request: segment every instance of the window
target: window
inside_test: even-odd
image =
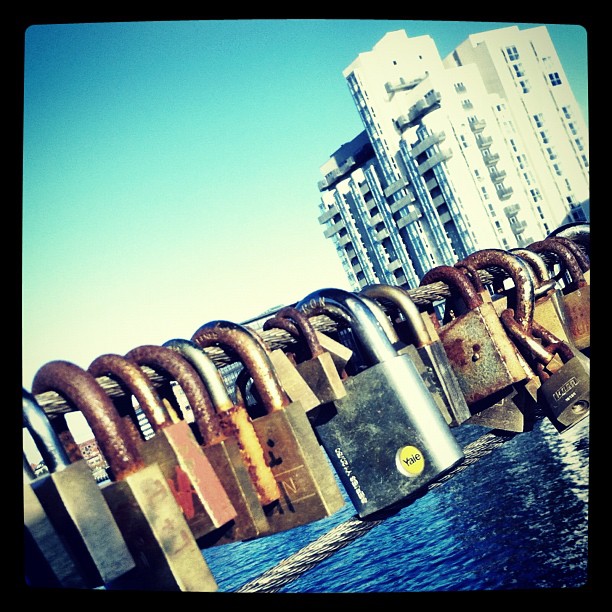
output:
[[[521,63],[515,63],[517,64],[513,64],[513,68],[517,77],[521,77],[524,76],[524,71]]]
[[[570,119],[572,116],[571,112],[570,107],[562,107],[562,111],[567,119]]]
[[[546,131],[545,130],[541,130],[543,131],[540,131],[540,135],[544,144],[548,144],[549,142],[548,136]]]
[[[537,115],[533,115],[533,119],[537,128],[541,128],[543,125],[543,119],[541,114],[535,114]]]
[[[584,149],[584,147],[581,141],[581,139],[575,139],[575,141],[574,141],[579,151],[583,151]]]
[[[555,73],[550,73],[548,76],[551,83],[554,86],[560,85],[562,82],[560,77],[558,73],[554,72]]]
[[[506,52],[507,56],[510,61],[515,61],[519,59],[519,54],[517,49],[515,46],[511,46],[506,48]]]
[[[559,176],[563,175],[559,164],[557,163],[553,164],[553,166],[555,173]]]
[[[519,82],[520,88],[521,86],[522,93],[528,93],[530,90],[530,85],[528,80],[523,80]]]

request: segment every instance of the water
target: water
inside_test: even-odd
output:
[[[477,462],[389,518],[279,590],[283,593],[340,593],[425,592],[576,588],[585,585],[588,579],[589,419],[560,435],[547,420],[540,421],[532,432],[520,434]],[[354,515],[355,511],[347,497],[346,507],[332,516],[303,527],[250,542],[242,542],[203,550],[204,555],[222,592],[232,592]],[[465,425],[454,431],[463,446],[483,435],[488,429]]]

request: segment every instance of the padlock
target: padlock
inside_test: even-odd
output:
[[[513,318],[526,335],[531,334],[535,304],[535,293],[532,272],[528,264],[515,255],[500,249],[484,249],[473,253],[457,264],[470,270],[470,278],[476,278],[479,271],[497,269],[503,271],[504,275],[513,282],[512,290],[505,290],[503,302],[505,306],[498,315],[501,320],[501,315],[507,310],[511,309]],[[502,319],[502,325],[508,337],[514,345],[516,356],[523,367],[526,378],[514,384],[512,397],[502,397],[502,401],[480,411],[468,421],[473,424],[479,424],[501,429],[519,432],[530,431],[534,426],[538,413],[538,390],[540,386],[540,379],[515,341],[514,336],[509,333]],[[480,291],[481,296],[486,296],[486,292]],[[496,301],[491,300],[494,306]]]
[[[27,577],[31,585],[70,588],[95,588],[135,567],[135,562],[104,498],[87,462],[82,458],[72,463],[49,419],[32,394],[22,389],[23,424],[39,452],[48,471],[36,479],[24,456],[24,558]]]
[[[196,540],[197,540],[233,521],[237,512],[210,460],[204,453],[186,420],[172,422],[158,393],[140,365],[147,365],[155,370],[159,369],[158,363],[175,355],[168,353],[169,349],[145,346],[135,349],[134,357],[107,354],[96,357],[87,370],[96,377],[107,376],[114,380],[124,389],[126,397],[134,397],[154,431],[154,436],[139,444],[139,452],[146,465],[158,464],[174,495]],[[161,375],[168,373],[164,370]]]
[[[23,457],[23,482],[24,528],[23,562],[25,581],[26,586],[37,588],[63,588],[82,589],[89,588],[88,582],[82,575],[77,562],[66,547],[61,538],[61,534],[56,530],[31,486],[36,477],[24,452]],[[55,467],[51,461],[51,470]]]
[[[347,346],[328,333],[325,333],[316,327],[314,320],[319,324],[323,325],[322,321],[329,319],[334,322],[333,336],[337,336],[336,323],[346,323],[345,314],[334,308],[328,305],[320,304],[312,304],[308,310],[303,310],[304,315],[307,316],[312,326],[316,328],[315,333],[318,341],[323,349],[330,354],[340,377],[343,381],[347,377],[346,366],[353,356],[353,351]]]
[[[307,412],[318,407],[321,403],[315,392],[305,379],[303,375],[298,368],[295,357],[293,353],[282,348],[275,348],[269,351],[269,356],[281,384],[284,390],[292,402],[300,402],[304,410]],[[264,322],[262,327],[265,332],[274,329],[283,329],[282,322],[279,322],[279,317],[275,315]]]
[[[32,395],[23,390],[23,424],[30,434],[50,472],[38,478],[30,484],[50,521],[76,561],[81,574],[89,587],[98,587],[126,573],[135,567],[135,561],[86,460],[82,458],[71,462],[49,420],[43,410]],[[58,392],[69,400],[84,387],[83,378],[88,374],[79,368],[68,385],[62,383],[56,388]],[[57,369],[52,362],[42,367],[54,378]]]
[[[263,452],[245,407],[234,403],[231,399],[221,375],[212,359],[199,347],[189,340],[176,338],[165,342],[164,346],[176,352],[189,362],[200,378],[210,399],[221,428],[216,443],[204,445],[204,451],[217,471],[237,511],[237,515],[234,521],[211,535],[201,542],[205,546],[209,546],[254,539],[268,534],[271,530],[261,505],[271,503],[281,496],[272,471],[266,463]],[[203,401],[192,393],[186,398],[192,404],[197,405]],[[199,391],[199,385],[195,384],[191,388]]]
[[[310,294],[296,305],[299,310],[308,310],[310,304],[327,303],[343,310],[351,321],[350,329],[369,366],[345,380],[346,396],[322,407],[313,426],[360,518],[364,518],[394,511],[417,495],[428,485],[463,459],[463,453],[408,355],[398,355],[373,313],[364,300],[351,292],[335,288],[325,288]]]
[[[461,296],[467,310],[442,326],[434,311],[433,303],[428,306],[427,311],[441,340],[466,401],[472,415],[468,422],[513,431],[525,431],[526,424],[520,405],[528,401],[524,385],[531,384],[535,375],[507,334],[490,300],[484,300],[466,274],[456,267],[442,265],[433,268],[422,277],[420,285],[424,286],[437,282],[446,283],[453,294]],[[491,422],[482,418],[487,414],[496,418]]]
[[[400,340],[394,347],[401,355],[404,351],[409,355],[434,398],[449,427],[458,426],[471,417],[470,411],[438,334],[429,316],[421,312],[407,292],[402,288],[385,284],[372,284],[362,289],[360,293],[378,301],[390,303],[400,316],[395,318],[394,325]]]
[[[502,315],[502,321],[515,340],[530,355],[541,382],[538,392],[538,397],[546,415],[560,433],[567,430],[588,416],[590,412],[590,360],[576,349],[558,338],[547,329],[534,321],[530,334],[520,327],[514,319],[512,309],[507,309]],[[537,336],[542,342],[536,341]]]
[[[534,303],[533,321],[544,327],[558,338],[567,343],[572,343],[565,311],[561,297],[561,291],[555,279],[551,277],[550,271],[544,259],[537,252],[522,248],[515,248],[508,252],[519,257],[528,264],[533,274],[535,305]]]
[[[553,237],[530,244],[527,248],[537,253],[556,255],[563,272],[569,276],[570,281],[562,290],[561,295],[568,328],[573,345],[579,350],[588,352],[590,345],[590,285],[573,253],[561,242]]]
[[[278,501],[264,508],[273,533],[322,519],[331,515],[344,506],[344,498],[322,449],[315,436],[305,411],[299,402],[291,402],[282,387],[264,345],[256,340],[251,332],[243,326],[229,321],[216,320],[202,325],[193,335],[191,340],[202,348],[218,346],[231,352],[249,373],[263,405],[264,415],[253,418],[253,425],[282,494]]]
[[[102,484],[100,488],[136,563],[134,568],[104,586],[109,590],[170,590],[208,592],[218,590],[218,586],[168,485],[165,477],[158,465],[145,466],[136,446],[127,431],[109,396],[93,376],[70,362],[54,361],[43,366],[37,371],[32,384],[32,392],[36,394],[51,391],[59,393],[72,392],[71,401],[83,415],[110,467],[111,481]],[[74,386],[77,379],[81,384]]]
[[[569,239],[580,247],[586,256],[590,261],[590,224],[582,222],[572,222],[559,227],[550,233],[546,238],[557,237],[563,237]]]
[[[319,404],[339,399],[347,394],[330,352],[323,349],[315,330],[308,316],[294,307],[284,307],[276,313],[273,319],[268,319],[264,324],[264,329],[275,326],[288,332],[298,343],[298,348],[302,348],[302,353],[296,357],[296,369],[316,395]]]

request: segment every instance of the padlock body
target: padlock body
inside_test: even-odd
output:
[[[204,548],[239,541],[254,539],[270,533],[270,528],[235,439],[228,438],[217,443],[202,448],[204,452],[222,483],[236,511],[236,517],[230,522],[197,541]]]
[[[187,421],[181,420],[157,431],[155,435],[140,446],[141,456],[147,465],[159,465],[177,502],[182,509],[186,520],[195,538],[197,539],[228,523],[236,516],[236,512],[216,472],[197,441]]]
[[[337,370],[332,357],[330,353],[325,352],[315,357],[304,361],[297,364],[296,368],[317,398],[319,404],[334,401],[346,395],[346,391]]]
[[[438,330],[439,336],[464,396],[469,407],[500,390],[526,378],[525,368],[516,348],[507,335],[491,302],[486,302],[477,308],[468,311],[445,325]]]
[[[293,364],[285,353],[281,349],[277,349],[270,352],[270,358],[283,388],[292,402],[300,401],[305,411],[315,408],[321,403],[314,391],[304,379],[297,366]]]
[[[540,391],[543,398],[551,413],[551,420],[559,430],[564,430],[576,424],[589,415],[590,411],[590,374],[581,358],[575,356],[566,363],[553,375],[542,383]]]
[[[562,341],[567,342],[572,342],[571,335],[568,330],[565,312],[562,302],[558,294],[555,293],[536,300],[533,315],[534,320]]]
[[[150,465],[123,479],[102,486],[103,493],[136,561],[136,568],[106,586],[110,590],[121,589],[210,592],[217,591],[218,586],[167,483],[166,478],[157,465]]]
[[[580,350],[588,349],[590,346],[590,284],[570,292],[563,296],[563,304],[567,319],[568,328],[570,332],[574,345]]]
[[[77,589],[92,588],[91,580],[81,572],[81,567],[66,545],[61,535],[51,522],[40,501],[28,482],[24,481],[23,488],[24,514],[24,566],[28,583],[34,586],[72,588]]]
[[[327,454],[357,511],[362,518],[397,504],[425,486],[460,461],[463,457],[463,452],[427,390],[424,383],[407,355],[400,355],[387,361],[370,367],[345,380],[346,396],[321,410],[313,426]]]
[[[32,488],[56,529],[68,543],[68,547],[78,560],[78,565],[92,586],[99,586],[120,576],[135,567],[135,562],[115,520],[86,461],[81,459],[61,470],[51,473],[32,481]]]
[[[293,402],[285,408],[254,419],[253,425],[267,460],[281,492],[279,500],[267,506],[265,510],[272,532],[282,531],[327,517],[343,507],[345,502],[325,455],[314,433],[305,411],[299,402]]]

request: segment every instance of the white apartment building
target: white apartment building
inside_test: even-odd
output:
[[[342,72],[366,130],[341,148],[322,166],[320,221],[325,227],[325,236],[332,239],[355,291],[375,281],[415,287],[424,273],[438,264],[450,265],[479,248],[516,248],[541,239],[563,223],[585,220],[589,197],[588,135],[586,126],[545,26],[522,30],[514,26],[471,36],[442,61],[431,36],[408,37],[403,29],[386,34],[370,52],[362,53]]]

